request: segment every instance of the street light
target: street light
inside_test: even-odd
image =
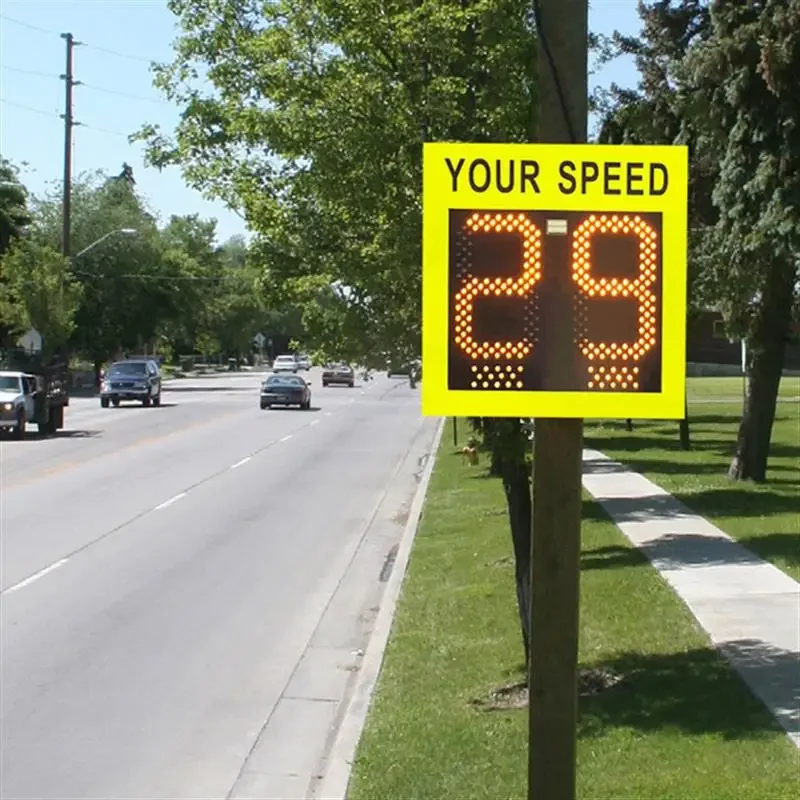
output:
[[[110,237],[115,235],[132,236],[137,234],[139,230],[132,228],[122,228],[110,231],[102,236],[98,239],[72,257],[71,260],[75,260],[88,252]]]

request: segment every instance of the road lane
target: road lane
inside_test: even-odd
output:
[[[0,589],[6,590],[101,537],[115,531],[157,507],[213,479],[220,472],[243,459],[258,455],[344,406],[354,397],[351,391],[330,389],[313,393],[314,409],[303,413],[280,410],[264,413],[258,408],[257,379],[244,392],[236,392],[223,404],[220,390],[229,384],[219,381],[193,396],[202,396],[206,402],[182,404],[175,414],[176,423],[165,427],[151,409],[134,409],[121,424],[113,420],[123,415],[117,410],[105,410],[107,428],[100,429],[99,445],[88,450],[83,441],[53,440],[16,442],[10,458],[3,449],[0,515],[3,525]],[[36,509],[37,536],[30,536],[30,510]],[[393,384],[376,385],[377,395],[390,389]],[[30,456],[25,448],[41,448]]]
[[[264,375],[248,373],[227,376],[169,381],[164,387],[162,405],[158,408],[144,408],[138,404],[124,404],[118,408],[101,409],[98,398],[72,398],[65,416],[65,429],[52,437],[41,437],[34,431],[29,431],[25,441],[18,442],[7,438],[0,441],[0,465],[5,471],[4,484],[35,478],[40,474],[50,474],[68,459],[87,460],[103,453],[116,452],[142,438],[165,436],[188,427],[215,421],[238,411],[247,410],[257,403],[258,385]],[[314,384],[320,384],[313,370],[309,376]]]
[[[155,798],[226,797],[366,534],[387,489],[405,497],[413,488],[414,458],[404,457],[430,446],[434,424],[419,417],[419,395],[401,382],[380,378],[364,390],[318,389],[313,393],[318,412],[260,412],[255,394],[231,394],[232,417],[95,458],[6,492],[1,520],[6,592],[2,596],[2,742],[0,796],[19,798]],[[117,431],[115,421],[103,431],[107,437],[146,438],[146,423],[133,423],[137,433]],[[61,504],[60,517],[79,520],[55,537],[50,529],[60,516],[49,508]],[[60,565],[18,589],[10,581],[56,564]],[[215,401],[198,401],[212,417]],[[356,618],[364,609],[350,606],[347,613]]]

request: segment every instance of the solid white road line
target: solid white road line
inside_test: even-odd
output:
[[[67,563],[68,559],[66,558],[58,561],[32,575],[20,582],[4,590],[3,594],[9,594],[30,584],[42,577],[48,573]]]
[[[239,461],[232,465],[229,469],[235,469],[243,465],[248,462],[252,459],[252,456],[247,456]]]
[[[316,419],[318,420],[314,420],[309,424],[312,425],[312,426],[318,424],[320,420]]]
[[[161,510],[171,505],[186,496],[187,492],[181,492],[168,500],[159,505],[155,507],[155,510]]]
[[[292,438],[292,435],[288,435],[286,436],[285,436],[279,440],[281,443],[287,441]]]

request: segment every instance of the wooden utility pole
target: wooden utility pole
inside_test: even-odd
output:
[[[73,68],[73,48],[81,43],[76,41],[71,33],[62,33],[60,37],[66,40],[66,66],[65,73],[60,76],[65,82],[65,111],[62,117],[65,123],[64,140],[64,167],[62,217],[62,254],[66,257],[70,256],[71,243],[70,239],[71,227],[71,191],[72,169],[72,128],[79,123],[75,122],[73,116],[73,87],[81,82],[74,81]]]
[[[529,670],[529,800],[576,800],[577,661],[579,628],[579,591],[582,496],[581,477],[583,419],[536,419],[533,452],[533,521],[531,551],[531,654]],[[543,143],[585,143],[587,134],[588,92],[588,0],[533,0],[539,41],[537,94],[539,106],[538,140]]]

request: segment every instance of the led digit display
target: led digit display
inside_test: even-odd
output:
[[[450,390],[575,391],[660,392],[660,215],[511,211],[475,211],[451,210],[450,286],[452,327],[448,381]]]
[[[686,236],[687,225],[688,157],[686,148],[666,146],[546,145],[435,143],[425,145],[423,176],[423,411],[426,415],[675,418],[683,416],[685,392]]]

